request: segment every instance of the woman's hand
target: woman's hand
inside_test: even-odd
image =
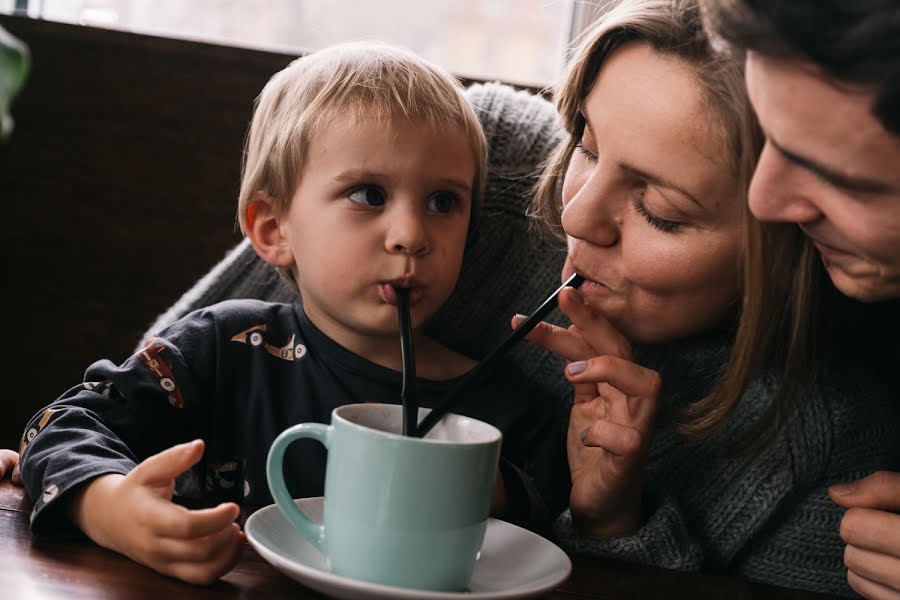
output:
[[[19,456],[17,452],[7,449],[0,449],[0,479],[2,479],[9,473],[13,483],[21,483],[21,478],[18,467]]]
[[[853,483],[833,486],[829,489],[829,496],[837,504],[848,509],[841,522],[840,533],[846,544],[844,562],[848,569],[848,583],[859,594],[871,600],[900,599],[900,513],[900,473],[881,471]]]
[[[631,345],[604,317],[584,304],[577,290],[567,288],[559,295],[559,308],[573,321],[568,330],[542,322],[526,339],[571,361],[566,368],[566,378],[574,384],[574,402],[569,421],[567,445],[572,481],[570,508],[574,522],[584,534],[594,537],[620,536],[635,531],[640,525],[642,485],[641,476],[650,442],[661,383],[658,373],[632,362]]]
[[[71,513],[75,521],[90,538],[100,545],[118,552],[161,573],[192,583],[207,584],[214,582],[231,569],[240,557],[242,534],[235,521],[240,509],[233,503],[224,503],[210,509],[190,510],[171,502],[176,477],[188,469],[202,457],[204,444],[196,441],[170,448],[143,461],[127,475],[111,474],[101,476],[88,483],[72,500]]]

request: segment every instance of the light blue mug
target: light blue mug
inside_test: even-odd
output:
[[[324,554],[331,572],[343,576],[386,585],[440,591],[462,591],[467,585],[484,538],[501,444],[501,433],[490,424],[455,414],[446,415],[424,439],[402,436],[402,406],[383,404],[353,404],[334,409],[331,424],[305,423],[290,427],[276,438],[268,454],[267,475],[272,497],[289,522]],[[310,520],[294,503],[284,484],[283,463],[285,450],[295,439],[310,438],[320,441],[328,450],[322,525]],[[419,421],[429,410],[420,408]]]

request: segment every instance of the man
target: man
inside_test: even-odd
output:
[[[900,4],[895,0],[705,0],[704,9],[708,25],[730,45],[746,51],[746,77],[749,94],[766,136],[766,143],[751,185],[749,206],[760,220],[795,222],[813,242],[834,285],[843,293],[897,318],[899,302],[878,302],[900,298]],[[834,486],[828,492],[833,501],[848,509],[841,523],[849,585],[866,598],[900,598],[900,514],[900,473],[880,472],[854,483]],[[898,342],[893,337],[884,362],[900,368]],[[882,336],[897,336],[897,330],[886,327]]]

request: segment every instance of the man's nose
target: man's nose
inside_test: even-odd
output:
[[[748,195],[749,207],[754,216],[761,221],[769,221],[807,223],[814,221],[823,215],[815,199],[823,192],[821,183],[811,174],[786,159],[771,144],[766,144],[761,155],[752,179]]]

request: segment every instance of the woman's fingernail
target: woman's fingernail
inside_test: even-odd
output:
[[[574,289],[570,296],[573,301],[578,304],[582,305],[585,303],[583,297],[577,289]]]
[[[576,375],[585,371],[588,365],[587,361],[578,361],[570,363],[567,367],[567,370],[570,375]]]
[[[528,318],[524,315],[517,313],[516,313],[513,318],[516,326],[520,325],[521,323],[527,319]]]
[[[834,493],[839,496],[844,496],[852,494],[856,490],[856,485],[854,481],[849,483],[837,484],[830,487],[830,490]]]

